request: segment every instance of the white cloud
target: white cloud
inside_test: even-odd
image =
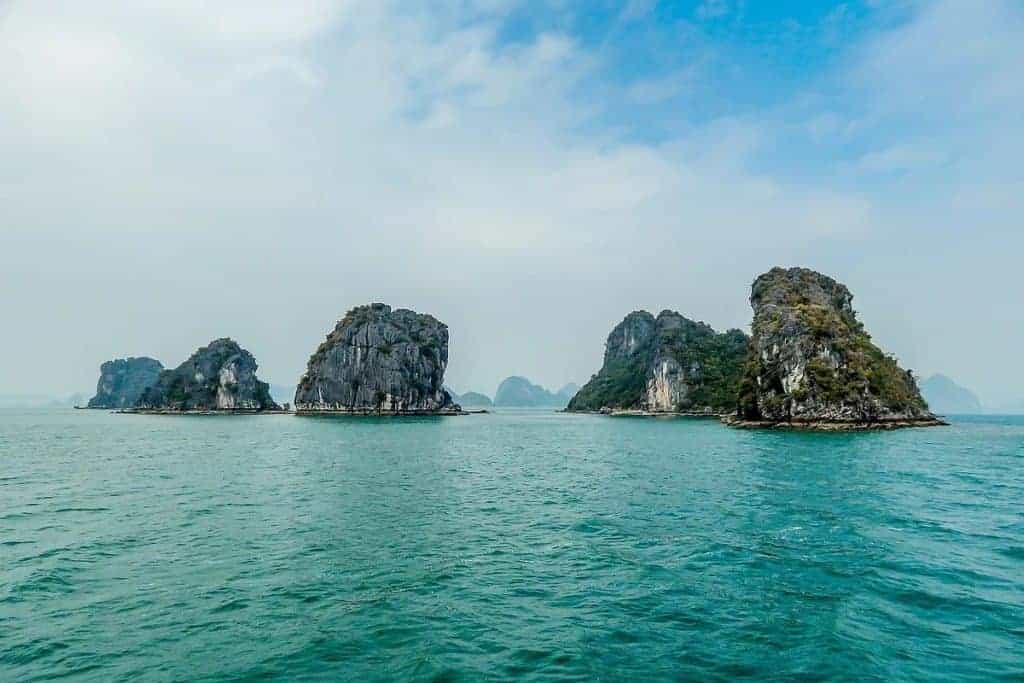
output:
[[[945,116],[961,111],[972,112],[989,111],[997,105],[1020,98],[1024,93],[1018,69],[1024,46],[1019,38],[1024,26],[1024,15],[1019,4],[1010,0],[995,0],[979,3],[968,0],[936,0],[920,3],[920,10],[909,23],[878,35],[857,49],[857,69],[854,75],[881,100],[894,108],[900,107],[928,118],[932,115]],[[925,106],[937,106],[935,110],[921,109]]]
[[[695,91],[698,80],[702,73],[701,64],[693,63],[660,76],[638,80],[630,84],[626,90],[626,96],[632,101],[642,105],[656,104],[671,100],[684,94]]]
[[[909,171],[925,169],[934,169],[948,162],[948,151],[937,147],[930,141],[923,142],[899,144],[866,154],[859,161],[859,167],[863,170],[870,172],[888,172]]]
[[[253,347],[272,380],[289,381],[335,316],[372,298],[427,309],[451,323],[454,338],[475,341],[453,349],[452,384],[488,391],[504,373],[523,372],[551,385],[587,378],[597,365],[607,328],[636,306],[678,308],[721,327],[743,324],[748,314],[743,289],[758,271],[779,262],[841,267],[868,282],[877,256],[893,252],[888,243],[870,241],[905,228],[886,195],[828,175],[799,181],[756,163],[762,150],[779,146],[793,126],[811,132],[812,143],[872,141],[853,174],[940,165],[991,183],[1021,144],[1011,105],[1018,103],[1020,53],[1008,4],[960,21],[966,5],[946,2],[926,6],[915,21],[880,34],[851,58],[839,80],[858,106],[828,98],[809,116],[780,121],[779,112],[692,124],[681,107],[677,138],[653,144],[600,127],[601,96],[654,104],[702,86],[690,67],[604,95],[590,88],[606,56],[553,29],[518,44],[501,42],[501,24],[514,2],[452,0],[426,7],[374,2],[217,3],[108,1],[77,5],[27,0],[14,2],[0,28],[0,180],[4,319],[32,333],[2,357],[17,358],[50,352],[63,362],[48,380],[63,391],[66,376],[87,385],[98,361],[116,353],[159,353],[169,364],[207,338],[230,333]],[[1007,212],[1019,208],[1011,176],[992,197],[965,187],[949,202],[962,212],[996,200]],[[936,149],[888,124],[914,118],[922,101],[929,130],[949,133]],[[82,339],[74,353],[46,348],[70,323]],[[16,384],[36,381],[37,365],[2,368]],[[704,3],[706,17],[728,8],[722,3]],[[933,63],[937,58],[956,78],[947,82]],[[573,350],[568,356],[544,353],[547,345]],[[934,46],[948,44],[952,53],[935,57]],[[112,292],[116,310],[95,291]]]
[[[631,21],[641,19],[649,15],[657,6],[659,0],[627,0],[623,6],[619,16],[622,21]]]

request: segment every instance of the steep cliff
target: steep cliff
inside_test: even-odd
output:
[[[88,408],[100,408],[123,409],[133,406],[139,399],[145,390],[154,384],[163,368],[161,362],[148,357],[132,357],[124,359],[117,359],[105,362],[101,366],[95,396],[88,401]]]
[[[818,426],[899,426],[937,422],[922,398],[912,374],[900,368],[895,359],[880,351],[857,318],[852,306],[852,294],[845,286],[822,274],[804,268],[774,269],[755,280],[750,299],[754,312],[751,347],[738,400],[738,420],[755,425],[761,423]]]
[[[355,308],[348,312],[309,359],[307,370],[301,379],[295,395],[295,409],[301,413],[328,412],[356,413],[377,412],[398,414],[419,413],[459,412],[460,408],[442,386],[448,359],[448,328],[432,316],[376,303]]]
[[[268,383],[260,382],[256,376],[257,364],[253,356],[231,339],[216,339],[208,345],[199,349],[187,360],[175,369],[161,372],[156,382],[143,393],[134,407],[140,410],[185,411],[259,411],[280,409],[270,396]]]
[[[568,409],[572,411],[621,410],[718,414],[733,409],[748,343],[747,337],[739,329],[718,333],[706,324],[692,321],[673,311],[664,311],[656,317],[645,311],[636,311],[628,315],[608,336],[602,369],[570,400]]]

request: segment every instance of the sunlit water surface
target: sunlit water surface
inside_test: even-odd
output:
[[[950,428],[864,434],[795,434],[734,431],[712,421],[609,418],[530,411],[441,419],[310,419],[291,417],[142,417],[91,411],[8,411],[0,412],[0,681],[71,676],[84,680],[390,679],[413,680],[703,680],[745,677],[862,680],[989,680],[1024,676],[1024,418],[960,418]]]

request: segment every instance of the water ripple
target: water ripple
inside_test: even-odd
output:
[[[185,421],[81,411],[0,414],[5,443],[4,501],[0,517],[0,680],[230,680],[255,678],[454,681],[461,680],[984,680],[1011,679],[1024,671],[1024,469],[1024,419],[959,420],[953,428],[880,434],[812,435],[731,431],[707,420],[625,420],[525,412],[446,420],[302,420],[284,417]]]

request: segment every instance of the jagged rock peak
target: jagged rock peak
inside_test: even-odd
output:
[[[351,412],[420,413],[456,412],[460,410],[443,386],[444,374],[448,360],[448,327],[433,317],[405,309],[392,310],[390,306],[380,303],[353,308],[336,325],[312,355],[295,393],[295,405],[298,412]]]
[[[606,343],[603,368],[572,399],[568,410],[579,411],[612,410],[641,410],[650,412],[723,413],[733,408],[748,341],[746,335],[737,329],[719,333],[705,323],[693,321],[674,311],[664,310],[656,317],[645,310],[631,312],[613,329]]]
[[[801,305],[816,305],[828,307],[842,315],[847,323],[852,325],[857,324],[855,312],[852,307],[853,296],[847,287],[830,277],[807,268],[798,267],[787,269],[776,267],[756,278],[752,285],[750,301],[756,312],[759,308],[778,305],[791,307]]]
[[[260,411],[281,409],[270,396],[268,384],[259,380],[255,374],[258,367],[253,355],[229,338],[220,338],[200,348],[175,369],[161,372],[155,384],[145,391],[135,405],[136,409],[179,411]]]
[[[797,423],[826,427],[830,424],[878,424],[935,423],[911,373],[900,368],[895,359],[880,351],[855,315],[850,289],[830,277],[805,268],[775,268],[754,280],[750,299],[754,312],[751,347],[738,400],[738,419],[751,423]]]
[[[145,390],[154,384],[164,367],[159,361],[148,357],[131,357],[106,361],[101,366],[95,396],[88,401],[88,408],[101,408],[122,409],[131,407],[137,402]]]

